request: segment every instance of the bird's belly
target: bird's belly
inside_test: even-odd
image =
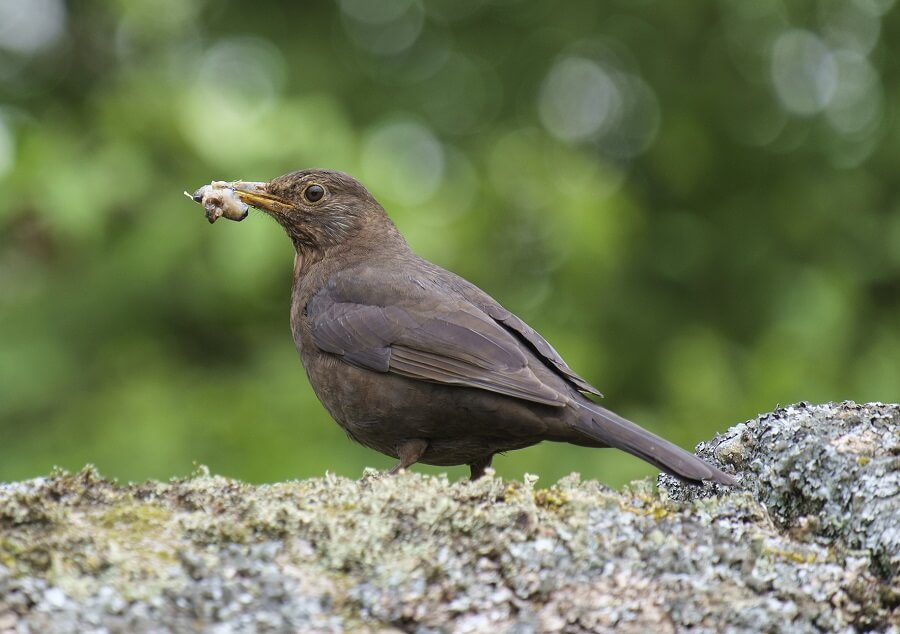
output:
[[[412,439],[426,439],[429,447],[419,462],[443,466],[469,464],[499,452],[526,447],[554,437],[553,431],[561,425],[561,408],[529,403],[482,390],[419,381],[392,374],[371,372],[345,363],[336,358],[323,356],[316,363],[306,364],[310,382],[319,399],[332,416],[352,439],[379,452],[397,458],[399,446]]]

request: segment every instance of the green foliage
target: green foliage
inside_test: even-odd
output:
[[[311,394],[286,328],[292,249],[278,228],[258,213],[242,223],[205,224],[201,210],[180,194],[214,179],[264,180],[309,165],[339,169],[358,176],[382,202],[419,253],[474,281],[547,336],[576,370],[607,393],[607,405],[686,446],[779,403],[801,400],[896,400],[900,376],[900,217],[894,181],[899,155],[897,42],[900,28],[891,0],[795,3],[712,0],[676,6],[657,1],[572,3],[460,0],[312,3],[135,0],[105,3],[34,1],[0,10],[0,137],[0,480],[30,477],[58,464],[73,470],[90,461],[106,473],[131,480],[187,473],[195,459],[232,476],[258,481],[319,475],[326,469],[350,476],[391,461],[348,442]],[[545,445],[497,459],[496,468],[510,477],[537,471],[547,483],[572,470],[616,484],[653,470],[618,453]]]

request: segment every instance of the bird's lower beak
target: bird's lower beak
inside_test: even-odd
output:
[[[291,208],[290,204],[278,197],[273,195],[268,192],[268,183],[264,182],[256,182],[234,181],[231,185],[232,189],[240,200],[246,204],[269,213],[281,213]]]

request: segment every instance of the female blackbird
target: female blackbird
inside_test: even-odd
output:
[[[546,440],[591,447],[615,447],[628,452],[685,481],[735,484],[734,478],[697,457],[589,400],[585,395],[600,393],[572,370],[542,336],[473,284],[415,255],[378,202],[353,177],[334,171],[311,169],[286,174],[268,182],[230,182],[236,198],[271,215],[286,231],[296,250],[291,311],[293,337],[312,386],[321,403],[354,441],[400,460],[392,473],[418,462],[436,465],[470,465],[472,479],[480,478],[496,453],[527,447]]]

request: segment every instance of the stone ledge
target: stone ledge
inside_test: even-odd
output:
[[[736,426],[698,450],[740,477],[743,490],[689,487],[666,475],[616,491],[573,474],[547,489],[536,489],[534,476],[512,482],[490,475],[474,483],[409,473],[387,478],[369,470],[359,481],[335,477],[253,486],[213,475],[203,468],[190,479],[119,486],[90,469],[0,486],[0,632],[303,631],[506,632],[683,631],[897,631],[900,626],[900,405],[842,403],[790,406]]]

